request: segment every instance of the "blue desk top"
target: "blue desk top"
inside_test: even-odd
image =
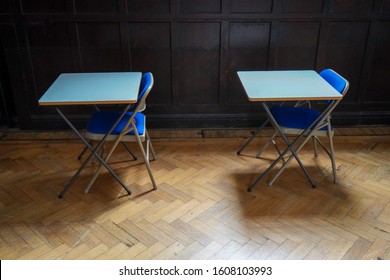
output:
[[[100,104],[124,104],[135,103],[137,100],[141,79],[142,73],[138,72],[111,72],[109,73],[67,73],[61,74],[39,100],[39,105],[77,105]]]
[[[246,93],[250,101],[287,101],[310,100],[334,100],[341,99],[342,95],[320,76],[317,72],[310,70],[293,70],[291,71],[239,71],[237,72]]]

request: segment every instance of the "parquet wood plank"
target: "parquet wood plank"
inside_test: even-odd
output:
[[[238,251],[231,256],[230,257],[229,259],[234,260],[244,260],[249,258],[254,252],[260,248],[262,244],[260,244],[254,241],[250,240],[249,240],[246,244],[241,247]]]
[[[202,244],[196,241],[195,241],[173,256],[172,257],[171,259],[176,260],[180,260],[184,259],[186,260],[190,259],[192,255],[197,253],[203,249],[205,247]]]
[[[386,208],[385,206],[382,212],[381,210],[381,212],[377,219],[380,221],[381,221],[389,225],[390,225],[390,204],[387,204]]]
[[[353,245],[355,243],[343,238],[339,238],[339,239],[335,241],[333,246],[329,253],[324,257],[324,259],[333,260],[338,260],[342,258],[349,250]]]
[[[222,222],[216,219],[212,219],[207,222],[207,225],[214,228],[216,230],[229,237],[230,240],[235,241],[240,244],[243,245],[247,243],[250,240],[246,234],[241,233],[244,229],[243,230],[243,225],[236,222],[232,221],[232,223],[228,223]]]
[[[181,220],[188,223],[189,222],[193,219],[197,218],[200,215],[216,204],[215,200],[209,199],[201,203],[197,206],[190,210],[186,213],[180,217]]]
[[[204,202],[207,200],[219,201],[221,198],[221,196],[217,196],[217,200],[211,196],[216,196],[213,194],[210,196],[208,191],[200,185],[197,184],[193,182],[190,183],[186,184],[182,184],[180,188],[180,191],[186,194],[200,202]]]
[[[261,243],[264,238],[268,240],[268,239],[273,241],[278,244],[279,244],[283,243],[286,239],[287,238],[283,235],[274,230],[274,227],[264,227],[264,226],[260,224],[255,222],[247,221],[245,225],[241,225],[241,230],[245,230],[248,232],[246,236],[260,243]],[[233,225],[238,223],[235,221],[231,221]]]
[[[138,239],[123,227],[122,224],[116,224],[111,221],[108,221],[103,224],[101,224],[101,228],[108,232],[111,236],[109,238],[118,240],[120,242],[124,244],[128,247],[131,247],[137,244],[137,243],[141,241]]]
[[[373,260],[379,259],[383,259],[386,252],[390,244],[389,245],[389,241],[382,238],[378,237],[371,245],[366,252],[362,257],[362,259]]]
[[[159,243],[160,243],[167,247],[174,243],[176,241],[175,238],[166,233],[156,226],[146,220],[136,221],[135,225],[145,232],[147,232],[157,239]]]
[[[32,230],[32,228],[23,223],[21,223],[14,225],[13,228],[16,234],[19,236],[33,249],[41,247],[46,244],[40,236],[35,233],[36,232]]]
[[[154,213],[150,215],[145,219],[149,221],[150,222],[156,222],[162,219],[168,215],[172,213],[171,212],[177,209],[181,206],[184,205],[184,202],[178,199],[175,199],[175,200],[161,208],[159,211]]]
[[[257,250],[248,258],[252,259],[261,260],[265,260],[281,245],[269,239]]]
[[[68,260],[73,260],[77,258],[81,255],[87,253],[91,248],[85,244],[83,243],[81,243],[76,246],[71,247],[63,256],[61,259]]]
[[[318,230],[321,231],[323,230],[332,232],[337,235],[351,241],[352,242],[356,242],[357,239],[359,239],[359,236],[348,230],[340,227],[335,226],[331,223],[326,220],[328,219],[322,219],[317,217],[313,217],[308,219],[308,221],[320,227]]]
[[[194,199],[184,204],[172,211],[164,217],[163,218],[166,222],[170,223],[178,219],[186,213],[199,205],[199,202],[196,200]]]
[[[181,252],[185,247],[185,246],[177,242],[175,242],[175,243],[168,247],[160,253],[155,255],[152,259],[156,260],[160,260],[163,259],[168,260],[175,259],[175,256]]]
[[[296,248],[298,244],[295,242],[289,239],[286,239],[282,244],[267,257],[267,259],[274,260],[279,260],[284,259]]]
[[[44,260],[61,260],[66,253],[70,250],[72,250],[65,244],[61,244],[61,245],[54,247],[52,247],[50,251],[47,252],[47,253],[40,256],[39,259]],[[37,257],[33,256],[32,259],[34,259]]]
[[[103,251],[101,254],[97,254],[94,259],[99,260],[111,260],[116,259],[118,255],[119,255],[130,248],[129,247],[122,243],[119,243],[117,244],[109,247],[107,246],[107,250]],[[137,245],[140,244],[139,242]]]
[[[43,244],[42,246],[35,248],[29,251],[24,254],[22,254],[18,257],[15,259],[22,260],[29,260],[33,258],[40,259],[41,259],[41,256],[46,254],[50,252],[53,248],[47,245],[48,244]]]
[[[138,243],[133,246],[129,248],[128,248],[116,256],[115,257],[114,259],[118,259],[126,260],[137,259],[138,256],[147,250],[151,248],[153,248],[154,244],[152,247],[148,247],[146,246],[142,243]]]
[[[309,260],[321,260],[325,258],[325,257],[331,250],[334,245],[334,242],[326,239],[322,239],[322,240],[318,242],[314,248],[306,255],[304,259]]]
[[[90,260],[95,259],[100,255],[107,251],[109,248],[104,244],[99,244],[99,245],[82,254],[75,259],[84,260]]]
[[[305,258],[308,254],[316,245],[316,243],[309,240],[305,240],[297,245],[291,252],[291,253],[286,256],[285,259],[288,260],[301,260]]]
[[[146,247],[143,243],[139,243],[143,245],[143,248],[139,248],[138,252],[139,253],[130,255],[129,255],[127,251],[126,254],[122,254],[117,257],[117,259],[126,259],[145,260],[149,260],[153,258],[157,255],[163,252],[167,247],[162,244],[158,242],[149,247]],[[134,247],[139,247],[138,244]]]
[[[213,255],[210,258],[210,259],[215,260],[224,260],[228,259],[233,255],[235,254],[241,249],[242,245],[237,242],[233,240],[232,240]]]
[[[206,246],[214,240],[208,235],[197,229],[197,228],[190,224],[186,223],[180,219],[178,219],[170,223],[175,227],[194,239],[204,246]]]
[[[189,259],[194,260],[205,260],[209,259],[219,251],[223,248],[223,245],[215,241],[212,242],[199,251],[191,256]]]
[[[359,238],[352,246],[341,259],[350,260],[357,260],[362,259],[362,257],[366,252],[371,245],[372,243],[369,241],[365,239],[361,238]]]

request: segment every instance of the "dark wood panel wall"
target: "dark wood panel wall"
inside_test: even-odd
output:
[[[21,129],[45,129],[65,127],[52,108],[38,107],[37,100],[61,72],[152,71],[155,77],[155,86],[149,99],[147,111],[151,126],[156,128],[243,127],[255,126],[265,116],[260,106],[247,101],[236,74],[237,70],[312,69],[319,71],[325,68],[332,68],[346,77],[351,85],[349,92],[334,114],[334,122],[340,126],[390,124],[390,0],[144,0],[0,0],[0,41],[7,75],[2,75],[0,83],[10,85],[2,94],[14,100],[16,113]],[[85,107],[69,108],[65,111],[82,126],[91,110]]]

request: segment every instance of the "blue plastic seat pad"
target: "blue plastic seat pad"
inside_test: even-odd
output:
[[[111,111],[100,111],[94,113],[91,117],[88,124],[87,129],[90,132],[96,134],[106,134],[121,115],[121,112]],[[139,135],[143,135],[145,126],[145,115],[138,112],[134,118],[135,124]],[[111,134],[116,135],[120,134],[129,119],[133,115],[132,111],[125,114],[125,115],[114,129]],[[134,135],[134,130],[132,130],[126,135]]]
[[[305,107],[296,107],[278,106],[270,107],[270,111],[275,119],[279,126],[282,126],[287,128],[302,129],[302,130],[307,128],[321,113],[316,110]],[[320,129],[323,130],[327,130],[326,126]]]

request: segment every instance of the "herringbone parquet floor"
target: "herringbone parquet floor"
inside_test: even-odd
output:
[[[18,141],[0,140],[0,259],[241,259],[390,259],[390,136],[336,136],[335,141],[339,179],[338,185],[332,182],[330,162],[324,152],[314,159],[310,143],[299,155],[319,186],[313,190],[294,161],[271,188],[264,181],[250,193],[245,190],[269,164],[268,160],[254,158],[257,149],[267,138],[260,138],[246,150],[244,156],[237,156],[236,152],[244,140],[239,138],[153,139],[158,160],[151,163],[159,189],[154,192],[144,165],[139,161],[128,161],[128,155],[122,147],[117,150],[111,164],[118,174],[134,191],[130,197],[105,170],[87,195],[83,189],[97,165],[89,166],[61,201],[57,195],[81,163],[76,158],[83,146],[76,140],[28,140]],[[274,153],[271,148],[265,157],[273,157]]]

